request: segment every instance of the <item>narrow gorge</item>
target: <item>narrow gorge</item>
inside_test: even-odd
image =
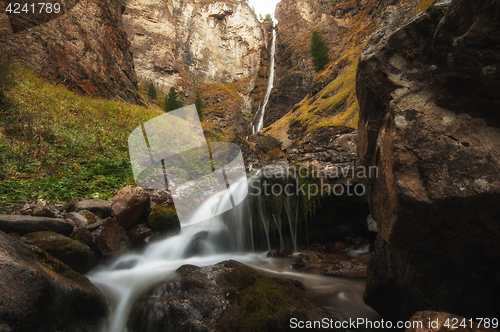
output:
[[[43,4],[30,0],[0,2],[0,331],[96,331],[104,332],[211,331],[285,331],[299,329],[353,331],[394,330],[403,331],[499,331],[497,299],[500,295],[500,118],[500,0],[280,0],[272,14],[264,17],[258,0],[49,0]],[[318,35],[327,58],[318,68],[313,35]]]

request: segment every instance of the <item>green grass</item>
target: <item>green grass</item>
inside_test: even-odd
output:
[[[120,100],[100,99],[82,95],[69,91],[61,85],[56,86],[50,82],[25,69],[15,68],[16,85],[5,94],[9,106],[0,110],[0,203],[0,210],[4,211],[15,202],[20,199],[30,200],[40,198],[53,202],[68,201],[75,197],[96,197],[107,199],[113,196],[117,190],[125,185],[134,183],[129,160],[127,139],[130,132],[142,123],[164,113],[155,106],[146,107],[134,105]]]

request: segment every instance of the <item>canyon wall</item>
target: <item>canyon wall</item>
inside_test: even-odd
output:
[[[367,182],[369,202],[373,218],[378,222],[379,233],[369,268],[365,301],[385,317],[396,320],[409,318],[415,311],[428,309],[449,312],[466,317],[495,317],[498,313],[496,303],[500,294],[500,209],[498,203],[500,199],[500,135],[498,110],[500,105],[500,48],[500,0],[456,0],[442,1],[403,24],[379,29],[364,49],[359,62],[356,87],[360,110],[358,156],[360,166],[378,166],[380,176]]]
[[[120,0],[89,0],[71,1],[57,1],[63,5],[60,14],[4,14],[8,1],[0,1],[0,9],[2,13],[0,17],[0,48],[5,49],[22,65],[55,82],[63,84],[70,89],[95,96],[108,97],[118,96],[128,101],[139,102],[140,97],[137,91],[137,80],[134,68],[131,47],[121,21],[121,15],[124,8]],[[28,4],[37,4],[37,1],[19,1]]]

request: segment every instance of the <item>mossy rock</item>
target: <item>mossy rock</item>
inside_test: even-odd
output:
[[[93,251],[86,245],[60,234],[47,231],[39,232],[26,234],[23,238],[24,238],[27,244],[33,245],[38,247],[76,271],[82,273],[87,273],[96,263]]]
[[[175,234],[179,232],[181,228],[178,216],[176,211],[174,207],[170,206],[161,206],[157,205],[152,208],[152,210],[148,218],[147,225],[153,232],[170,233]]]

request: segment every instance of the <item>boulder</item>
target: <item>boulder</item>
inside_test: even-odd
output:
[[[89,247],[92,251],[96,257],[96,259],[100,259],[100,253],[99,251],[95,240],[88,228],[84,227],[80,228],[79,228],[70,235],[70,238]]]
[[[367,271],[367,267],[361,264],[357,264],[350,261],[340,261],[339,263],[327,268],[322,270],[320,274],[331,276],[355,277],[360,278],[365,278]]]
[[[466,317],[495,317],[500,290],[500,221],[500,136],[498,111],[499,107],[500,71],[493,69],[500,61],[500,18],[496,14],[500,9],[500,0],[458,0],[450,2],[439,2],[397,29],[391,27],[378,31],[362,52],[358,67],[356,87],[360,110],[358,146],[359,166],[377,166],[379,177],[366,180],[367,194],[372,216],[379,232],[369,267],[364,301],[388,319],[407,320],[418,310],[432,310],[450,312]]]
[[[94,235],[96,238],[96,242],[99,249],[104,259],[112,257],[117,257],[125,253],[129,252],[130,247],[129,240],[124,229],[115,221],[110,218],[105,220],[102,227],[95,231]]]
[[[155,232],[168,233],[169,235],[178,233],[181,228],[178,216],[176,211],[173,206],[163,206],[156,205],[152,209],[147,221],[147,226]]]
[[[491,328],[493,325],[491,319],[488,319],[485,323],[484,319],[481,325],[476,322],[466,318],[444,312],[426,311],[421,311],[413,315],[410,320],[412,327],[406,328],[405,332],[431,332],[448,331],[452,330],[458,332],[496,332],[499,330]],[[485,327],[486,324],[489,327]],[[497,322],[496,326],[498,326]]]
[[[338,314],[326,310],[310,302],[306,297],[303,284],[294,280],[270,278],[254,269],[234,261],[227,261],[215,265],[201,268],[193,265],[183,265],[177,271],[179,278],[173,281],[157,284],[135,303],[130,314],[127,327],[130,332],[177,331],[282,331],[290,329],[290,318],[294,317],[300,320],[321,320],[324,316],[335,321],[340,319]]]
[[[107,302],[102,293],[84,276],[74,271],[58,260],[52,257],[38,247],[26,245],[20,243],[4,233],[0,231],[0,293],[2,294],[0,304],[0,331],[99,331],[102,320],[108,315],[109,310]]]
[[[0,230],[8,233],[13,232],[21,234],[21,235],[26,233],[42,231],[51,231],[65,235],[69,235],[72,233],[74,225],[71,223],[59,218],[55,218],[39,217],[23,215],[0,215]]]
[[[255,145],[256,149],[264,153],[266,153],[273,149],[280,149],[281,147],[281,143],[275,138],[271,136],[267,135],[257,134],[256,138],[255,139]]]
[[[88,199],[86,200],[82,200],[78,202],[74,206],[74,212],[79,212],[85,210],[91,212],[100,218],[106,218],[111,216],[112,212],[111,208],[112,202],[99,199]]]
[[[143,188],[139,187],[133,188],[128,186],[121,189],[114,197],[112,205],[112,213],[116,221],[124,228],[128,230],[134,227],[139,221],[144,212],[150,207],[150,196]]]
[[[147,227],[143,224],[139,224],[130,230],[126,232],[126,234],[129,239],[131,245],[135,248],[141,248],[145,246],[148,242],[145,241],[149,238],[149,237],[153,235],[153,234],[152,230]]]
[[[52,232],[45,231],[26,234],[23,238],[26,244],[34,245],[42,249],[55,258],[61,261],[75,271],[83,274],[89,272],[96,264],[96,260],[93,252],[88,246],[63,235]]]

